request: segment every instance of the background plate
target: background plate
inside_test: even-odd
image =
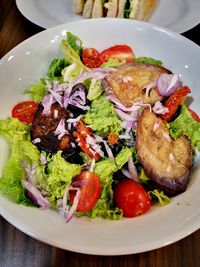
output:
[[[178,33],[182,33],[192,28],[197,25],[200,21],[200,0],[160,0],[158,6],[153,15],[150,19],[149,22],[169,29]],[[72,12],[72,0],[16,0],[17,5],[22,14],[26,17],[31,21],[40,26],[44,28],[49,28],[61,24],[78,20],[83,18],[82,16],[76,15]]]

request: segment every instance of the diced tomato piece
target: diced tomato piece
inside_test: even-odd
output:
[[[200,116],[195,112],[189,108],[188,109],[188,110],[195,121],[196,120],[198,122],[200,122]]]
[[[82,60],[84,64],[85,65],[90,68],[96,68],[100,67],[102,63],[99,58],[99,52],[94,48],[85,48],[83,51],[82,56]]]
[[[20,103],[19,103],[13,107],[12,112],[12,116],[13,118],[17,118],[22,122],[31,123],[33,120],[35,113],[38,108],[38,104],[36,102],[32,101],[25,101]]]
[[[87,135],[91,135],[92,131],[91,128],[85,125],[82,119],[80,119],[77,124],[76,127],[77,131],[84,137],[87,137]]]
[[[94,154],[88,146],[84,137],[78,132],[73,132],[73,135],[76,139],[76,141],[84,153],[88,155],[90,158],[95,159],[95,161],[99,160],[100,159],[100,155],[99,154],[94,152]]]
[[[82,171],[81,174],[75,177],[74,184],[76,184],[76,187],[80,187],[77,185],[81,185],[80,186],[81,193],[77,208],[77,211],[81,212],[85,212],[89,211],[94,207],[100,196],[101,192],[101,185],[99,177],[94,173],[92,172],[86,171]],[[76,192],[74,191],[70,191],[70,199],[71,203],[73,203]]]
[[[105,62],[106,62],[111,59],[116,60],[120,62],[125,61],[126,63],[130,63],[133,62],[134,58],[134,54],[132,50],[129,46],[125,45],[116,45],[104,50],[100,53],[99,58],[102,63]]]
[[[166,101],[164,105],[168,108],[168,112],[160,116],[164,119],[164,120],[169,121],[173,116],[176,112],[180,104],[183,103],[184,100],[187,94],[188,95],[191,91],[188,86],[183,86],[175,91]]]

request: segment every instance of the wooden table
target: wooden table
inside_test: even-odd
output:
[[[116,267],[120,266],[155,267],[195,267],[200,266],[200,230],[197,231],[184,239],[169,246],[159,249],[144,253],[125,256],[91,256],[67,251],[50,246],[40,242],[30,237],[18,230],[1,217],[0,218],[0,267],[33,267],[44,267],[81,266],[85,267],[112,266]],[[43,30],[43,29],[35,25],[24,18],[18,10],[14,1],[10,0],[0,0],[0,58],[19,43],[31,36]],[[198,26],[183,34],[183,35],[192,40],[200,45],[200,24]]]

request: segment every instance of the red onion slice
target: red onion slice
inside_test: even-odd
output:
[[[145,89],[146,91],[145,94],[147,98],[149,95],[149,93],[151,89],[156,87],[157,83],[157,80],[154,80],[154,81],[147,85],[143,87],[143,91]]]
[[[47,116],[48,115],[51,113],[51,105],[56,102],[56,101],[52,95],[50,94],[48,94],[44,96],[42,100],[43,109],[42,114]]]
[[[92,172],[93,172],[95,165],[95,159],[93,158],[91,163],[89,171]]]
[[[64,193],[63,200],[63,212],[66,219],[66,223],[68,223],[73,217],[77,209],[78,204],[80,197],[80,192],[81,194],[80,188],[71,186],[68,186],[65,191]],[[69,207],[67,203],[68,195],[70,190],[74,190],[77,191],[72,205],[71,208]]]
[[[181,83],[179,79],[179,75],[177,74],[173,74],[161,73],[157,80],[157,89],[160,95],[163,96],[167,97],[169,96],[176,90],[181,86]]]
[[[58,140],[59,140],[65,135],[70,133],[65,129],[65,123],[64,119],[61,119],[55,131],[54,132],[55,135],[58,135]]]
[[[128,160],[128,169],[131,176],[131,179],[137,181],[138,179],[138,173],[134,163],[132,157]]]
[[[35,202],[41,207],[44,208],[50,208],[51,205],[48,200],[44,198],[38,188],[26,180],[22,180],[21,183],[24,188],[30,193],[29,195],[33,200]]]
[[[33,142],[31,143],[36,144],[41,142],[41,139],[40,138],[36,138],[31,141]]]
[[[156,102],[153,108],[151,109],[155,112],[154,113],[158,114],[162,114],[162,115],[166,113],[168,113],[169,109],[163,105],[160,101],[156,101]]]
[[[123,168],[121,170],[124,175],[128,178],[131,179],[131,175],[128,170],[127,170]]]
[[[21,161],[22,166],[26,173],[26,180],[35,186],[36,186],[37,182],[38,184],[38,179],[34,176],[36,175],[34,175],[37,169],[37,165],[35,164],[34,163],[32,167],[29,166],[31,165],[26,164],[24,160]]]

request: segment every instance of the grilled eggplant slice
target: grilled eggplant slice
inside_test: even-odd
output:
[[[183,135],[175,141],[169,136],[169,131],[167,125],[167,123],[160,118],[156,116],[156,114],[148,108],[145,108],[142,113],[139,119],[138,123],[136,139],[136,147],[139,160],[143,166],[145,171],[149,177],[157,183],[164,191],[170,195],[175,195],[185,191],[189,180],[189,171],[191,167],[192,163],[192,149],[191,144],[187,136]]]
[[[172,72],[163,67],[151,64],[143,63],[134,63],[130,64],[126,64],[118,67],[117,71],[112,73],[106,78],[104,80],[103,84],[107,86],[111,87],[113,92],[123,105],[127,107],[131,107],[133,103],[140,100],[144,103],[148,103],[152,106],[157,100],[162,100],[162,96],[157,92],[156,88],[152,88],[148,96],[146,96],[144,88],[147,85],[151,83],[158,78],[161,73],[170,73]]]
[[[40,150],[44,150],[48,152],[53,152],[53,153],[59,150],[63,151],[69,148],[70,146],[70,137],[68,134],[64,135],[59,141],[57,134],[56,136],[54,133],[61,119],[67,120],[69,117],[69,112],[65,109],[61,107],[58,103],[54,103],[51,107],[51,111],[49,115],[44,115],[43,112],[43,108],[42,104],[40,104],[36,113],[33,121],[31,127],[31,139],[32,141],[37,139],[37,137],[40,141],[35,143],[35,144]]]

